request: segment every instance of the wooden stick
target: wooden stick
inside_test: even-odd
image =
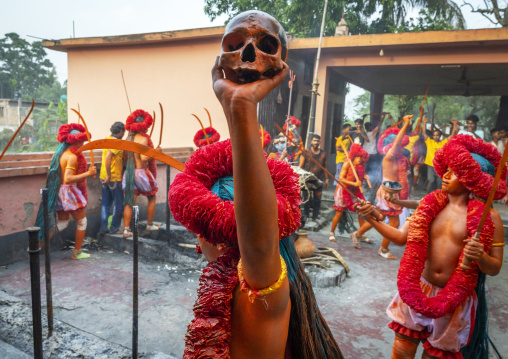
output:
[[[127,91],[125,82],[123,72],[123,70],[121,70],[121,72],[124,88],[128,104],[129,109],[129,113],[133,113],[132,112],[129,99]]]
[[[163,131],[164,117],[163,112],[163,108],[160,102],[159,103],[159,104],[161,112],[161,123],[160,138],[159,143],[157,147],[159,147],[161,146]]]
[[[80,106],[78,102],[77,104],[78,110],[78,112],[82,112],[80,110]],[[77,125],[78,124],[80,123],[80,118],[78,117]]]
[[[212,127],[212,121],[211,116],[209,112],[206,108],[204,108],[207,113],[209,120],[210,127]]]
[[[197,115],[193,114],[190,115],[194,116],[197,119],[201,127],[206,140],[208,145],[210,144],[208,136],[204,127],[201,121]]]
[[[80,113],[74,109],[71,108],[71,110],[75,112],[79,117],[82,121],[85,128],[85,132],[87,137],[88,142],[90,142],[90,133],[89,133],[87,125],[84,119]],[[91,160],[91,166],[94,166],[94,157],[93,150],[90,150]],[[95,178],[95,175],[92,177]]]
[[[356,180],[356,181],[360,182],[359,178],[351,160],[349,157],[348,151],[342,141],[339,141],[339,143],[342,148],[349,163],[351,167]],[[359,189],[362,194],[363,194],[362,184],[360,183]]]
[[[29,112],[23,121],[9,141],[7,145],[0,156],[0,161],[4,155],[11,144],[19,132],[30,116],[33,110],[34,106],[34,99],[32,99],[32,104]]]
[[[153,122],[150,134],[150,138],[152,136],[155,125],[156,119],[156,114],[154,110],[153,113]]]
[[[477,241],[479,240],[479,236],[482,230],[487,217],[489,215],[492,203],[505,165],[508,158],[508,146],[506,146],[496,172],[492,188],[487,199],[481,219],[479,223],[475,234],[472,240]],[[462,270],[469,270],[472,261],[464,256],[462,262],[460,266]]]
[[[303,145],[298,146],[291,138],[287,137],[288,141],[290,141],[296,147],[300,148],[302,153],[310,160],[316,164],[320,168],[330,177],[333,179],[348,193],[360,204],[364,204],[364,201],[360,199],[351,191],[343,184],[332,174],[324,167],[311,156],[306,152],[304,150]],[[379,221],[384,220],[384,216],[379,212],[375,208],[372,213],[372,217]],[[283,131],[277,123],[275,123],[276,128],[285,136],[286,136]]]

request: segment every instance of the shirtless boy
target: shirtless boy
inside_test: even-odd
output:
[[[501,156],[494,146],[466,135],[458,135],[453,138],[441,149],[436,152],[434,163],[437,172],[442,178],[442,190],[434,191],[424,198],[411,218],[400,230],[374,220],[368,215],[373,206],[368,203],[357,210],[386,238],[397,245],[406,245],[406,250],[401,262],[398,277],[399,291],[387,309],[387,314],[393,321],[389,326],[396,334],[391,358],[414,358],[419,341],[423,342],[425,352],[422,358],[463,358],[459,351],[468,344],[475,322],[477,299],[474,289],[480,271],[487,275],[497,275],[501,269],[503,254],[503,224],[498,213],[492,208],[481,233],[479,242],[472,240],[485,206],[484,201],[490,192],[496,168],[499,164]],[[506,167],[494,198],[502,198],[506,193]],[[471,268],[465,271],[460,268],[462,255],[472,261]]]
[[[399,216],[402,212],[403,208],[385,200],[385,195],[389,190],[399,191],[393,195],[397,198],[407,199],[409,195],[409,187],[407,173],[409,166],[409,161],[402,153],[403,149],[409,142],[409,138],[405,134],[413,115],[408,115],[403,118],[404,123],[401,129],[395,128],[386,130],[381,136],[378,143],[378,152],[385,155],[382,162],[382,169],[383,177],[382,184],[379,188],[377,194],[377,205],[383,215],[388,216],[390,227],[399,228]],[[383,238],[378,254],[386,259],[397,259],[389,251],[388,247],[390,242],[387,238]],[[370,228],[365,226],[356,233],[363,236],[363,230]]]
[[[81,247],[84,239],[87,225],[87,220],[85,214],[88,199],[87,192],[86,178],[96,174],[96,166],[91,166],[87,171],[87,163],[82,153],[75,153],[87,140],[87,135],[83,125],[73,123],[60,126],[58,131],[57,140],[61,143],[54,155],[49,169],[47,183],[49,201],[49,212],[57,211],[57,230],[60,232],[67,228],[71,216],[77,223],[77,228],[75,234],[75,245],[71,255],[71,259],[85,259],[90,257],[90,255],[81,251]],[[42,205],[40,206],[36,221],[36,225],[42,228],[43,222],[42,209]],[[51,230],[51,237],[56,233]]]

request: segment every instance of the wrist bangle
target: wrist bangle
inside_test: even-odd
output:
[[[505,243],[494,243],[493,242],[492,247],[504,247],[505,245]]]
[[[265,288],[261,289],[251,289],[245,280],[243,273],[242,260],[240,257],[237,268],[238,270],[238,275],[240,282],[240,290],[248,294],[249,302],[253,303],[255,299],[259,299],[264,300],[264,297],[274,292],[279,289],[282,285],[287,275],[287,267],[284,259],[280,255],[281,271],[279,277],[276,282],[269,286]],[[265,300],[265,306],[267,309],[267,304]]]

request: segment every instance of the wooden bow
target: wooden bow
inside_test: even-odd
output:
[[[9,141],[7,145],[0,156],[0,161],[4,155],[9,147],[12,143],[15,138],[19,132],[30,116],[33,110],[34,106],[34,99],[32,99],[32,104],[30,110],[25,118],[22,122],[21,124],[15,132],[14,134]]]

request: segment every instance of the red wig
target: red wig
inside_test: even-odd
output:
[[[58,131],[57,138],[58,142],[62,143],[65,142],[69,144],[73,144],[75,143],[87,141],[88,139],[85,128],[82,124],[71,123],[67,124],[61,126]],[[79,133],[71,133],[71,131],[79,131]],[[92,137],[89,132],[90,139]]]
[[[261,139],[262,139],[262,146],[263,148],[269,144],[271,143],[271,137],[267,130],[263,130],[265,129],[261,130],[261,128],[259,131]]]
[[[128,116],[125,127],[127,131],[137,132],[141,132],[145,131],[149,129],[153,122],[153,118],[149,113],[142,110],[138,109]],[[136,122],[137,118],[142,118],[142,122]]]
[[[361,145],[355,143],[351,145],[351,146],[349,154],[349,159],[352,160],[356,157],[360,157],[362,158],[362,162],[365,163],[369,160],[369,156],[368,152],[361,147]]]
[[[395,140],[395,136],[400,132],[400,128],[390,128],[382,133],[381,137],[379,138],[378,145],[378,152],[382,154],[382,155],[386,155],[391,148],[393,147],[393,143]],[[404,135],[403,139],[400,146],[402,148],[408,145],[409,143],[409,137],[406,135]],[[396,135],[394,136],[393,136],[393,140],[391,140],[387,143],[385,143],[385,140],[391,135]]]
[[[485,142],[468,135],[456,135],[441,148],[436,152],[433,163],[437,174],[441,177],[446,173],[448,167],[452,169],[459,180],[467,189],[480,198],[487,199],[493,184],[495,178],[491,175],[482,171],[480,164],[473,159],[473,153],[483,157],[492,164],[496,170],[501,160],[501,154],[494,145]],[[507,168],[505,164],[501,177],[494,199],[501,199],[507,194]]]
[[[193,140],[195,145],[199,148],[200,148],[209,144],[217,143],[220,139],[220,134],[212,127],[208,127],[204,129],[207,135],[208,139],[208,142],[207,139],[206,139],[202,129],[198,130],[195,135]]]

